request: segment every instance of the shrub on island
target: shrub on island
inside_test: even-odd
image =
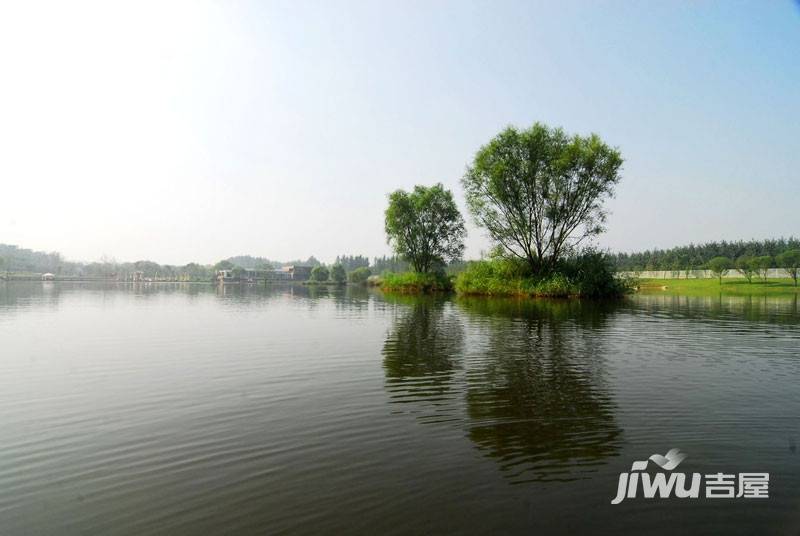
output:
[[[451,279],[442,272],[429,272],[425,273],[417,272],[405,272],[403,273],[386,273],[382,275],[380,285],[383,290],[392,292],[409,293],[420,293],[443,292],[451,291],[453,288],[453,283]]]
[[[606,255],[591,250],[577,255],[562,259],[554,269],[531,272],[526,262],[515,258],[501,257],[472,262],[456,277],[455,288],[458,293],[468,295],[523,296],[548,297],[571,297],[604,298],[621,296],[630,290],[630,284],[625,280],[616,277]]]

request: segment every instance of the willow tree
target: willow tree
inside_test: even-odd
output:
[[[524,131],[509,126],[478,151],[462,180],[469,209],[478,225],[484,227],[492,239],[508,253],[525,260],[533,272],[552,269],[571,247],[602,232],[606,216],[603,203],[606,198],[611,197],[619,180],[623,160],[619,151],[607,145],[595,134],[587,136],[568,135],[561,129],[537,123]]]
[[[385,213],[385,230],[389,244],[393,246],[394,250],[413,266],[414,271],[425,273],[446,262],[460,258],[464,248],[463,240],[466,233],[463,219],[454,201],[452,193],[444,188],[441,183],[430,187],[416,186],[412,192],[398,190],[390,194],[388,207]]]

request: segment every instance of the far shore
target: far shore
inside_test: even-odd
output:
[[[721,285],[718,279],[705,278],[707,279],[639,279],[636,290],[641,293],[660,293],[680,295],[717,295],[721,294],[738,295],[778,295],[797,296],[800,292],[800,287],[795,286],[792,278],[760,279],[754,279],[749,284],[745,278],[723,279]]]

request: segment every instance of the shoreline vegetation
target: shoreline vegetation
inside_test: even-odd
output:
[[[536,274],[530,272],[524,264],[513,259],[503,258],[473,262],[468,264],[466,269],[458,275],[455,281],[455,289],[459,294],[470,295],[533,297],[568,298],[618,298],[633,290],[632,280],[616,277],[604,253],[589,251],[571,258],[562,259],[552,271]]]
[[[449,276],[442,272],[430,272],[426,273],[414,272],[408,272],[397,273],[387,272],[369,281],[369,286],[380,287],[382,291],[406,294],[443,292],[452,292],[454,288],[453,276]]]
[[[408,293],[455,292],[460,295],[544,298],[618,298],[633,290],[634,282],[630,279],[616,277],[605,254],[590,251],[571,258],[563,259],[555,269],[549,272],[536,274],[531,272],[523,261],[504,257],[469,262],[457,275],[447,275],[441,272],[425,273],[408,272],[402,273],[386,273],[370,282],[374,286],[380,286],[382,290],[389,292]]]
[[[724,294],[731,295],[777,295],[800,296],[800,287],[796,286],[794,280],[790,278],[779,278],[749,282],[745,279],[724,279],[721,285],[716,278],[692,279],[641,279],[636,282],[636,290],[640,293],[652,294],[657,293],[671,295],[687,295],[708,296]]]
[[[527,298],[576,298],[613,299],[635,290],[684,289],[694,292],[786,292],[784,283],[766,280],[776,266],[792,277],[796,289],[800,267],[800,241],[793,239],[713,243],[631,254],[599,252],[588,245],[605,230],[605,201],[612,197],[621,177],[623,159],[619,150],[606,144],[597,134],[575,135],[537,122],[525,129],[509,126],[478,149],[460,181],[470,217],[492,241],[489,256],[477,261],[463,261],[467,228],[452,192],[439,183],[429,186],[417,185],[410,191],[399,189],[389,194],[383,228],[394,255],[370,260],[363,256],[341,255],[329,266],[311,256],[307,260],[284,263],[247,255],[227,258],[213,265],[188,264],[181,266],[160,265],[151,261],[120,263],[106,257],[95,263],[68,263],[57,253],[34,252],[0,244],[0,280],[25,279],[18,274],[42,267],[41,280],[100,280],[150,283],[208,281],[224,284],[283,284],[289,281],[310,286],[367,286],[402,294],[452,292],[462,295],[507,296]],[[702,267],[716,277],[702,282],[639,280],[641,272],[660,268],[688,274]],[[733,269],[747,279],[747,285],[722,280]],[[627,268],[632,277],[621,270]]]

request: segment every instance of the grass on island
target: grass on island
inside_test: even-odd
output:
[[[520,260],[502,257],[469,262],[464,270],[456,277],[455,286],[458,293],[464,295],[511,296],[526,297],[546,297],[617,298],[632,290],[628,280],[615,277],[607,256],[602,253],[588,251],[582,254],[560,260],[552,270],[533,273],[528,265]]]
[[[765,282],[754,278],[751,284],[744,279],[723,279],[721,285],[718,279],[639,279],[637,284],[639,292],[646,293],[659,293],[689,295],[716,295],[720,294],[739,295],[792,295],[800,293],[800,288],[794,286],[794,282],[791,278],[781,279],[769,279]]]
[[[462,295],[537,297],[555,297],[616,298],[631,290],[628,280],[615,277],[606,256],[602,253],[588,252],[581,255],[562,260],[553,269],[534,274],[526,263],[518,259],[499,257],[477,261],[470,261],[457,276],[449,276],[442,273],[384,273],[379,280],[370,278],[369,284],[390,292],[419,293],[454,290]]]
[[[442,273],[420,273],[414,272],[392,273],[388,272],[375,279],[372,276],[368,282],[371,286],[378,286],[383,290],[393,292],[410,293],[450,292],[453,288],[453,282],[451,278]]]

